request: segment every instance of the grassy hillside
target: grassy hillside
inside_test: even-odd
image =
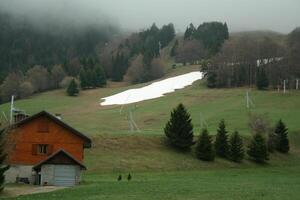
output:
[[[251,96],[256,108],[246,109],[245,100],[246,88],[226,89],[207,89],[200,80],[191,86],[161,98],[142,102],[135,105],[124,106],[120,115],[120,106],[100,107],[99,102],[100,98],[131,88],[143,86],[126,86],[116,87],[113,83],[107,88],[85,91],[81,93],[80,97],[67,97],[64,91],[60,90],[44,93],[25,100],[17,101],[16,106],[32,114],[44,109],[54,113],[62,113],[65,121],[93,138],[93,148],[86,151],[85,160],[88,170],[84,175],[84,183],[77,187],[54,192],[47,194],[39,194],[24,196],[18,199],[83,199],[145,199],[283,199],[288,196],[292,199],[296,199],[300,194],[300,126],[298,125],[300,109],[300,92],[290,91],[284,95],[275,91],[260,91],[252,90]],[[180,102],[184,103],[192,115],[196,135],[201,130],[200,121],[206,120],[210,133],[215,134],[219,120],[225,118],[230,131],[238,129],[247,139],[250,135],[248,124],[249,112],[267,114],[273,123],[282,118],[289,128],[292,145],[291,153],[287,155],[277,153],[272,155],[268,165],[259,166],[246,159],[242,164],[236,164],[222,159],[218,159],[212,163],[203,162],[196,159],[192,153],[181,153],[169,148],[164,144],[163,135],[163,128],[168,119],[172,108]],[[134,109],[134,118],[142,132],[130,133],[127,119],[127,114],[130,107]],[[117,183],[116,179],[120,172],[125,175],[130,171],[133,175],[133,180],[129,184],[126,180]],[[184,67],[169,72],[168,76],[178,74],[197,69],[197,68]],[[0,105],[0,111],[8,111],[8,104]]]
[[[290,91],[285,95],[276,91],[260,91],[252,90],[251,95],[252,100],[256,107],[248,111],[246,107],[246,102],[245,98],[247,88],[225,89],[207,89],[200,81],[187,88],[168,95],[158,99],[150,100],[131,105],[124,106],[120,114],[121,106],[110,106],[102,107],[98,104],[101,98],[123,91],[130,88],[139,87],[143,85],[122,87],[118,88],[112,87],[85,91],[80,94],[80,97],[67,97],[64,90],[58,90],[37,95],[29,99],[17,101],[16,106],[31,114],[44,110],[54,113],[61,113],[65,121],[69,123],[78,129],[91,136],[104,134],[115,135],[130,134],[127,117],[129,108],[134,109],[134,118],[141,131],[135,135],[162,135],[164,126],[169,118],[170,112],[173,108],[180,103],[185,104],[192,116],[196,134],[200,131],[200,122],[205,120],[208,125],[209,130],[214,133],[220,119],[225,118],[230,131],[236,129],[243,134],[249,134],[248,123],[249,112],[267,114],[272,121],[274,123],[281,118],[285,121],[292,132],[299,131],[298,120],[300,109],[300,92]],[[0,110],[8,113],[9,104],[0,105]],[[176,70],[171,74],[184,72],[186,68],[182,68],[179,72]]]

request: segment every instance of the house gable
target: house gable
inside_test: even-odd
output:
[[[16,124],[13,130],[9,134],[8,146],[9,162],[11,164],[34,165],[47,158],[48,156],[61,149],[63,149],[69,153],[75,158],[80,161],[84,160],[83,159],[84,153],[84,147],[91,147],[91,140],[87,137],[80,133],[52,115],[44,111],[39,113]]]

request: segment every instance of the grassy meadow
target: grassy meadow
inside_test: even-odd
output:
[[[15,101],[16,107],[26,110],[30,115],[45,109],[52,113],[62,113],[63,120],[92,138],[94,147],[85,151],[85,163],[88,169],[83,175],[83,183],[79,186],[49,193],[21,196],[16,199],[140,199],[241,199],[245,200],[256,199],[299,199],[300,193],[300,128],[299,124],[300,108],[300,91],[288,91],[287,95],[274,91],[263,91],[251,90],[251,98],[255,106],[249,110],[246,106],[246,88],[222,89],[207,89],[202,82],[198,81],[191,86],[167,95],[161,98],[141,102],[134,105],[100,107],[99,102],[101,98],[129,89],[146,85],[142,84],[137,86],[119,85],[110,84],[107,88],[83,91],[79,97],[67,97],[64,90],[59,90],[43,93],[24,100]],[[248,125],[249,113],[265,114],[274,125],[281,117],[288,127],[291,140],[291,151],[287,156],[278,153],[272,154],[268,164],[260,166],[246,159],[240,164],[233,163],[222,159],[217,159],[212,163],[197,160],[192,152],[182,153],[166,147],[163,137],[163,129],[170,116],[170,111],[180,103],[183,103],[188,109],[193,119],[194,129],[196,135],[200,133],[202,123],[206,122],[211,135],[215,134],[219,121],[224,118],[229,131],[238,130],[247,140],[251,134]],[[129,131],[128,116],[128,109],[133,109],[134,119],[141,131],[133,133]],[[168,76],[174,75],[197,69],[197,67],[184,67],[178,70],[171,71]],[[117,182],[117,177],[120,173],[125,175],[130,172],[133,176],[133,181],[124,180]],[[0,110],[8,114],[9,104],[0,105]]]

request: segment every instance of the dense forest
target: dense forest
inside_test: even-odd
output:
[[[72,75],[74,72],[70,67],[82,57],[90,56],[95,57],[97,47],[102,46],[109,41],[112,35],[118,33],[118,29],[112,26],[107,25],[99,27],[95,26],[86,27],[82,29],[75,26],[61,26],[53,24],[44,24],[42,28],[35,25],[25,18],[21,18],[13,17],[8,14],[0,13],[0,84],[8,74],[7,73],[20,71],[24,73],[30,68],[36,65],[40,65],[50,69],[53,65],[60,64],[68,65],[65,69],[67,73]]]

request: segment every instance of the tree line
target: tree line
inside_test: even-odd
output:
[[[295,88],[297,80],[300,78],[300,62],[299,58],[300,46],[300,29],[298,28],[286,36],[284,35],[273,33],[269,33],[268,35],[258,36],[245,35],[241,36],[233,35],[225,42],[220,51],[206,66],[202,66],[202,70],[206,73],[208,87],[214,88],[217,87],[234,87],[247,86],[251,87],[255,86],[259,89],[282,89],[284,81],[286,82],[286,88]]]
[[[176,40],[172,47],[170,52],[170,56],[175,57],[176,62],[182,63],[184,64],[188,63],[193,64],[199,64],[199,61],[203,59],[208,59],[216,55],[220,50],[223,44],[229,37],[229,33],[228,28],[226,23],[218,22],[206,22],[201,24],[196,28],[192,23],[188,26],[185,32],[182,40]]]
[[[167,143],[174,148],[183,151],[190,151],[192,146],[196,144],[195,150],[195,154],[198,159],[206,161],[213,161],[216,156],[230,160],[234,162],[241,162],[245,157],[245,153],[247,153],[249,159],[259,163],[265,163],[269,158],[269,153],[276,151],[283,153],[288,153],[290,148],[289,145],[288,130],[282,120],[279,120],[271,133],[266,134],[261,128],[266,126],[252,126],[254,132],[246,150],[245,147],[244,140],[236,130],[229,136],[224,119],[220,121],[216,136],[214,140],[212,136],[210,136],[208,131],[205,127],[201,132],[196,142],[194,140],[193,126],[191,117],[187,110],[183,104],[179,104],[171,113],[170,119],[167,123],[164,129]],[[257,118],[251,122],[257,122]]]

